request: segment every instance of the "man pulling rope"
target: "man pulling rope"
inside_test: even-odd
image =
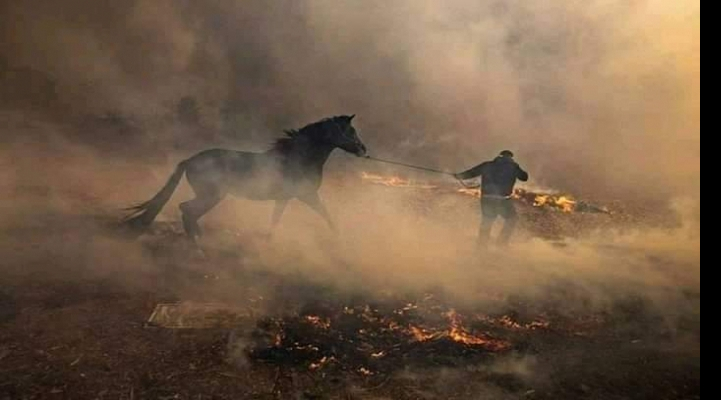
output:
[[[467,171],[457,174],[439,170],[374,158],[369,156],[365,158],[373,161],[405,167],[424,171],[452,176],[459,180],[462,185],[469,188],[463,181],[480,177],[482,181],[481,187],[482,195],[481,201],[483,218],[479,233],[479,245],[486,246],[490,239],[493,226],[498,218],[504,219],[505,224],[499,240],[501,245],[508,245],[517,225],[518,215],[512,197],[517,181],[528,182],[529,174],[516,162],[514,153],[505,149],[497,158],[492,161],[485,162]]]

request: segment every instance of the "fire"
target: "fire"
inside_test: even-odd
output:
[[[556,196],[544,194],[545,195],[537,195],[533,205],[536,207],[546,207],[555,208],[567,213],[571,213],[575,211],[578,204],[579,203],[568,196]]]
[[[570,196],[569,195],[557,196],[550,194],[531,193],[521,189],[517,189],[511,197],[514,200],[527,203],[537,208],[546,208],[559,210],[566,213],[572,213],[576,211],[579,203]],[[458,189],[458,193],[467,196],[473,197],[479,199],[482,197],[482,193],[480,189],[466,188]]]
[[[415,181],[398,177],[386,177],[378,175],[371,174],[363,172],[362,175],[362,179],[371,183],[377,184],[389,187],[402,188],[408,188],[428,190],[436,189],[437,187],[432,185],[420,183]]]
[[[468,346],[481,346],[498,351],[502,351],[511,347],[510,343],[504,341],[491,339],[484,337],[472,335],[463,325],[462,317],[455,310],[451,310],[443,315],[449,320],[449,326],[447,330],[437,331],[429,330],[414,326],[410,327],[409,331],[416,341],[421,342],[428,342],[447,338],[455,342]]]
[[[596,206],[576,200],[572,195],[559,195],[551,193],[542,193],[533,192],[523,189],[516,189],[511,197],[515,200],[540,209],[547,209],[557,211],[564,213],[597,213],[612,214],[607,208]],[[364,181],[373,184],[394,188],[398,188],[420,190],[441,190],[445,192],[446,188],[443,186],[434,185],[394,176],[389,177],[363,172],[361,176]],[[455,192],[462,195],[480,199],[482,195],[480,188],[465,187],[457,190],[453,189],[448,191],[451,193]]]
[[[394,311],[395,314],[400,315],[404,315],[412,312],[418,310],[418,306],[412,303],[407,305],[403,308],[399,310]]]
[[[511,344],[507,342],[499,340],[495,340],[471,335],[467,331],[463,326],[461,317],[455,310],[451,310],[445,315],[450,319],[451,325],[450,337],[455,341],[470,346],[482,346],[499,351],[505,350],[511,347]]]
[[[414,294],[385,292],[373,297],[372,302],[359,296],[345,301],[332,297],[320,302],[316,300],[301,307],[301,312],[295,311],[275,317],[265,317],[259,320],[250,337],[252,341],[245,350],[250,360],[258,362],[288,367],[294,371],[306,370],[311,376],[338,373],[354,373],[359,379],[375,380],[401,370],[410,364],[432,363],[438,365],[459,360],[473,364],[495,354],[505,354],[514,350],[523,351],[535,335],[552,336],[560,338],[582,336],[591,337],[601,331],[608,318],[604,313],[582,314],[557,312],[553,309],[526,307],[524,298],[518,304],[521,308],[498,309],[493,313],[486,307],[472,308],[467,304],[462,310],[452,305],[447,294],[421,293]],[[489,294],[490,298],[500,297],[501,293]]]
[[[488,343],[488,341],[479,337],[475,337],[469,334],[465,329],[462,324],[461,318],[455,310],[451,310],[445,315],[450,319],[451,325],[451,329],[449,335],[454,341],[468,345],[484,345]]]
[[[421,342],[426,342],[430,341],[435,340],[442,336],[442,334],[434,333],[418,327],[413,326],[409,329],[416,341]]]
[[[295,346],[295,350],[304,351],[315,352],[319,352],[320,350],[321,349],[317,347],[312,345],[301,345],[300,343],[296,343]]]
[[[573,316],[569,318],[544,313],[519,317],[514,313],[490,315],[478,309],[474,312],[462,313],[444,303],[442,298],[426,295],[411,302],[389,297],[389,303],[371,305],[364,303],[347,305],[330,302],[316,312],[288,315],[281,319],[267,318],[258,322],[258,329],[253,336],[258,340],[248,353],[254,360],[275,363],[286,363],[307,369],[313,373],[322,373],[329,369],[351,371],[369,378],[405,363],[409,357],[421,359],[442,354],[473,359],[492,353],[504,353],[516,348],[515,340],[533,332],[544,332],[573,336],[593,333],[604,321],[602,317],[583,319]]]
[[[469,196],[480,199],[481,197],[481,193],[480,189],[475,189],[463,188],[458,191],[460,194]]]
[[[522,324],[516,321],[509,316],[505,316],[498,318],[492,318],[487,316],[483,316],[479,315],[477,319],[485,322],[492,325],[501,326],[510,329],[519,331],[524,330],[530,331],[537,330],[549,329],[551,325],[548,321],[541,319],[536,320],[531,322],[527,324]]]
[[[316,326],[322,329],[327,330],[331,328],[331,321],[327,319],[325,319],[325,320],[320,317],[316,316],[307,316],[306,315],[305,320],[312,325]]]
[[[334,357],[324,357],[316,363],[312,363],[309,367],[310,370],[313,371],[319,370],[323,368],[329,364],[337,362],[337,359]]]

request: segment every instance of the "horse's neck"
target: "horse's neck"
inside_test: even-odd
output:
[[[322,169],[328,161],[332,153],[335,149],[335,146],[324,144],[311,146],[307,151],[305,157],[305,163],[310,166]]]
[[[335,149],[335,146],[325,144],[321,144],[308,141],[294,143],[294,148],[288,153],[284,155],[289,162],[297,167],[302,167],[309,168],[313,171],[321,171],[329,159],[332,153]]]

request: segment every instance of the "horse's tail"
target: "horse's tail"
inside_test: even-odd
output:
[[[166,184],[155,197],[148,201],[128,209],[132,213],[122,222],[126,225],[133,229],[143,230],[151,225],[164,207],[168,203],[186,171],[186,160],[177,166],[175,171]]]

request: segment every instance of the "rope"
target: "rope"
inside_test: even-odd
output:
[[[467,189],[476,189],[481,187],[478,185],[469,185],[465,183],[462,179],[457,178],[455,173],[414,165],[376,158],[370,156],[366,156],[365,159],[370,161],[374,161],[380,163],[404,167],[442,175],[451,176],[458,181],[461,185]]]

